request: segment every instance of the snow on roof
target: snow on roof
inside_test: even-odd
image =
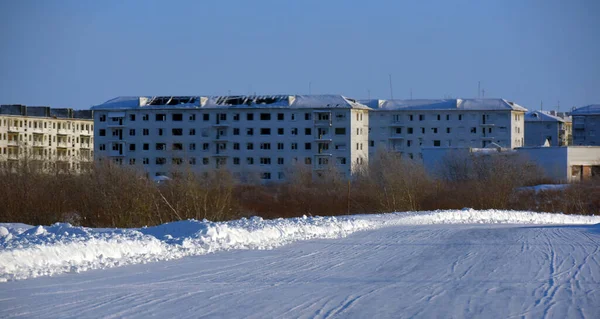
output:
[[[368,107],[352,99],[339,95],[265,95],[259,96],[253,95],[251,96],[213,96],[209,97],[199,96],[168,96],[146,97],[142,96],[138,97],[119,97],[110,100],[102,104],[92,107],[93,110],[128,109],[141,108],[159,108],[163,109],[172,108],[352,108],[369,109]]]
[[[581,115],[600,115],[600,104],[592,104],[594,105],[590,105],[578,108],[572,111],[571,114],[572,116]]]
[[[525,122],[570,122],[570,118],[562,118],[544,111],[531,111],[525,114]]]
[[[376,110],[504,110],[527,111],[526,109],[515,103],[502,99],[413,99],[411,100],[361,100],[360,102]]]

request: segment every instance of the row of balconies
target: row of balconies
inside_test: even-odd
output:
[[[65,129],[35,128],[30,128],[26,127],[24,128],[14,126],[10,126],[6,129],[8,133],[17,133],[28,132],[34,134],[47,134],[68,135],[81,135],[92,136],[94,131],[90,130],[73,130]]]

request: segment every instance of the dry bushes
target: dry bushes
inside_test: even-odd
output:
[[[465,154],[452,154],[446,158],[435,175],[429,176],[420,162],[401,158],[396,153],[380,152],[371,158],[369,164],[358,168],[350,181],[334,165],[317,171],[306,165],[291,166],[285,172],[287,179],[283,183],[263,184],[250,177],[237,182],[227,170],[216,170],[199,176],[187,168],[175,172],[173,180],[158,184],[148,179],[142,169],[117,165],[107,162],[98,163],[88,171],[78,174],[55,171],[44,171],[26,162],[10,169],[0,169],[0,222],[21,222],[29,224],[50,224],[61,220],[92,227],[138,227],[185,219],[228,220],[255,215],[268,218],[389,212],[400,211],[471,208],[480,209],[514,209],[585,214],[594,214],[600,212],[600,180],[576,184],[563,191],[534,193],[514,192],[516,188],[543,183],[543,175],[535,165],[513,154],[500,156]]]
[[[544,182],[545,178],[543,172],[533,163],[514,153],[498,154],[448,153],[435,173],[438,180],[437,186],[434,193],[429,197],[424,206],[427,209],[456,209],[467,207],[478,209],[510,209],[514,194],[514,190],[520,187],[534,185]]]
[[[92,227],[136,227],[159,224],[171,221],[192,218],[201,219],[222,220],[238,217],[233,198],[233,179],[228,172],[215,171],[202,178],[190,174],[159,186],[148,179],[141,169],[116,165],[108,162],[97,163],[90,171],[79,174],[74,174],[56,171],[46,172],[29,170],[26,165],[0,171],[0,222],[21,222],[29,224],[50,224],[61,220]]]

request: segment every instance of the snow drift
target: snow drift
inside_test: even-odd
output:
[[[357,231],[397,225],[456,224],[501,223],[516,224],[600,224],[600,216],[577,216],[557,214],[492,210],[480,211],[465,209],[461,210],[398,213],[377,215],[360,215],[341,217],[308,217],[287,219],[265,220],[257,217],[219,223],[192,220],[169,223],[157,226],[137,229],[94,229],[59,223],[47,227],[41,226],[34,227],[20,224],[0,224],[0,281],[24,279],[70,272],[75,272],[179,258],[232,249],[270,249],[295,241],[322,238],[340,238]]]

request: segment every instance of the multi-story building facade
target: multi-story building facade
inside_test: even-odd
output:
[[[600,104],[595,105],[589,105],[573,110],[571,113],[573,124],[573,145],[600,145]]]
[[[22,105],[1,105],[0,110],[0,162],[4,166],[21,162],[26,162],[32,164],[39,164],[41,168],[57,168],[67,170],[79,170],[93,162],[93,145],[94,145],[92,112],[88,110],[59,109],[47,107],[29,107]]]
[[[542,146],[566,146],[571,144],[571,131],[572,127],[571,122],[571,118],[565,114],[552,111],[532,111],[525,114],[525,146],[531,147]]]
[[[365,100],[361,102],[371,108],[369,143],[371,156],[379,149],[395,151],[409,158],[422,158],[421,147],[466,147],[483,148],[493,143],[504,148],[516,148],[524,145],[524,116],[526,109],[512,102],[501,99],[443,99],[439,100]]]
[[[122,165],[140,165],[151,176],[168,176],[181,169],[189,169],[196,173],[225,167],[236,176],[243,178],[247,175],[257,176],[264,181],[277,181],[285,178],[286,168],[292,165],[307,165],[317,174],[322,170],[335,167],[346,176],[350,176],[362,164],[368,162],[368,144],[369,108],[351,99],[337,95],[276,95],[272,96],[220,96],[214,97],[192,96],[168,97],[120,97],[94,107],[95,137],[94,154],[98,160],[108,159]]]

